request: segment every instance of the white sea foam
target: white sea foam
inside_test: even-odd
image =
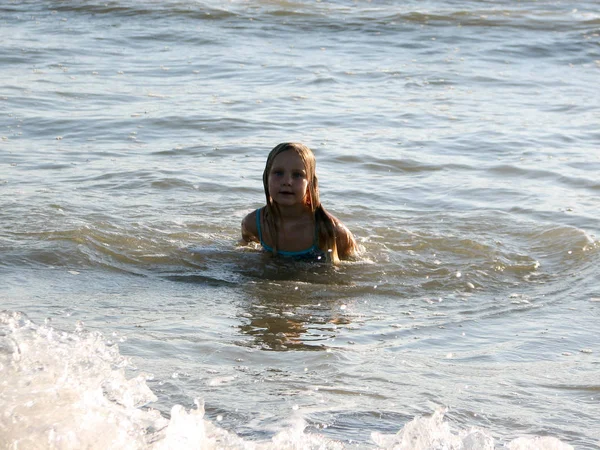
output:
[[[156,399],[142,375],[127,380],[123,371],[128,361],[120,355],[116,346],[110,346],[99,333],[88,333],[82,330],[71,333],[62,332],[46,326],[36,326],[21,314],[2,313],[0,317],[0,368],[2,393],[0,397],[0,432],[3,448],[18,449],[50,448],[54,449],[105,448],[137,449],[146,447],[147,428],[158,426],[163,419],[157,411],[139,409]]]
[[[202,401],[196,401],[196,407],[187,412],[181,405],[173,405],[170,421],[148,405],[157,399],[149,388],[143,375],[128,379],[124,373],[129,361],[119,353],[117,346],[106,340],[100,333],[88,332],[80,326],[72,333],[59,331],[47,326],[37,326],[20,313],[2,312],[0,318],[0,449],[150,449],[154,450],[221,449],[256,449],[273,450],[296,449],[344,449],[346,444],[315,434],[307,434],[302,418],[293,419],[292,424],[265,442],[247,441],[205,419]],[[493,450],[495,443],[489,431],[473,428],[454,432],[444,417],[444,410],[438,410],[429,417],[418,417],[408,423],[394,436],[372,432],[373,443],[383,449],[436,449]],[[573,448],[552,437],[523,437],[506,444],[512,450],[565,450]]]

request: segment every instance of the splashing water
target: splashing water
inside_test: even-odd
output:
[[[74,333],[57,330],[47,325],[37,326],[22,313],[2,312],[0,316],[0,367],[1,379],[0,408],[3,412],[0,419],[1,448],[12,449],[150,449],[154,450],[187,449],[343,449],[344,443],[329,440],[319,435],[304,433],[305,423],[301,418],[295,419],[289,428],[279,432],[268,442],[247,441],[205,420],[203,402],[196,400],[196,408],[188,411],[181,405],[173,406],[169,420],[148,405],[157,399],[146,384],[147,376],[143,374],[128,379],[125,372],[131,363],[119,353],[117,345],[105,339],[100,333],[86,331],[79,322]],[[473,428],[454,433],[444,418],[445,410],[440,409],[430,417],[418,417],[408,423],[395,435],[372,434],[373,443],[381,449],[453,449],[494,450],[494,439],[484,430]],[[512,450],[544,449],[549,450],[567,450],[573,448],[552,437],[525,437],[512,440],[507,446]]]

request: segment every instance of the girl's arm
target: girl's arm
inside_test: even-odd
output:
[[[251,242],[259,242],[257,225],[256,224],[256,217],[257,211],[255,210],[247,215],[242,221],[241,226],[241,231],[242,239],[240,242],[241,246]]]

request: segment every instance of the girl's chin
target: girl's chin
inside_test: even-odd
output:
[[[299,202],[295,195],[278,194],[275,198],[276,201],[280,203],[293,204],[299,203]]]

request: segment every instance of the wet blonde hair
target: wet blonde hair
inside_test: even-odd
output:
[[[275,158],[280,154],[286,151],[294,151],[301,159],[304,165],[308,182],[307,192],[305,196],[305,204],[310,208],[319,232],[318,246],[328,254],[328,258],[335,262],[339,261],[336,242],[336,225],[331,215],[321,205],[319,194],[318,179],[316,175],[316,159],[311,149],[302,143],[286,143],[278,144],[269,154],[263,174],[263,182],[266,199],[264,219],[271,236],[273,252],[277,255],[277,247],[280,217],[279,207],[272,198],[269,191],[269,177]]]

